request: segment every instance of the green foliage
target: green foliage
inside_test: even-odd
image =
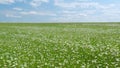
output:
[[[57,23],[59,24],[0,24],[0,68],[115,68],[120,67],[120,24],[112,24],[114,23],[106,24],[105,23],[99,24],[86,24],[76,24],[78,23],[70,24],[63,24]]]

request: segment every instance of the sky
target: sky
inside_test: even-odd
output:
[[[120,22],[120,0],[0,0],[0,22]]]

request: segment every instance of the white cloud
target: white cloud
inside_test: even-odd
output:
[[[26,15],[36,15],[38,13],[35,11],[30,11],[28,12],[21,12],[21,14]]]
[[[5,10],[1,11],[2,15],[9,18],[21,18],[23,16],[21,15],[20,15],[18,11],[8,10]]]
[[[64,3],[62,6],[60,2],[57,3],[59,3],[59,7],[60,7],[64,10],[60,13],[59,11],[59,16],[52,18],[50,19],[53,21],[66,21],[67,22],[71,21],[75,22],[80,21],[114,21],[114,19],[120,18],[120,8],[117,7],[120,6],[120,5],[112,4],[113,3],[108,4],[98,3],[91,5],[93,4],[90,4],[84,3],[80,5],[83,5],[83,7],[72,2],[70,5],[75,5],[73,6],[75,7],[71,6],[71,8],[68,4],[68,7],[66,7],[68,3]],[[79,1],[78,3],[80,4]],[[91,6],[86,6],[89,5]],[[66,9],[69,8],[71,9]]]
[[[86,17],[92,15],[96,13],[96,10],[80,10],[82,11],[76,10],[78,11],[72,10],[64,10],[60,12],[59,11],[59,16],[70,17],[75,17],[73,18],[78,17]]]
[[[50,1],[48,0],[32,0],[30,3],[31,6],[36,7],[40,6],[42,3],[48,3]]]
[[[21,18],[21,16],[10,14],[6,14],[6,17],[15,18]]]
[[[82,17],[88,16],[87,15],[87,13],[83,13],[77,12],[79,13],[61,13],[60,17],[61,16],[68,17],[79,17],[77,16]]]
[[[56,14],[55,13],[47,12],[34,11],[30,11],[26,12],[21,12],[22,15],[34,15],[47,16],[56,16]]]
[[[66,8],[79,8],[77,7],[82,8],[88,8],[93,7],[98,5],[98,3],[96,2],[86,2],[88,1],[82,2],[75,2],[77,1],[71,2],[66,2],[63,0],[59,1],[61,0],[54,0],[55,2],[54,6],[55,5],[59,7]]]
[[[64,9],[71,9],[75,10],[77,8],[82,8],[82,10],[87,9],[94,9],[92,8],[97,9],[107,9],[111,8],[115,6],[115,4],[102,4],[98,2],[90,1],[77,1],[67,2],[64,0],[54,0],[54,5],[60,7]]]
[[[117,4],[111,3],[106,4],[102,3],[93,1],[79,1],[75,0],[70,2],[71,1],[61,0],[54,0],[54,5],[58,7],[62,8],[62,12],[60,13],[59,14],[57,17],[51,18],[51,20],[58,21],[108,21],[112,18],[111,17],[117,18],[115,17],[120,17],[120,8],[117,8],[119,7],[115,5]]]
[[[14,8],[13,9],[13,10],[22,11],[24,9],[16,7]]]
[[[17,2],[25,2],[25,0],[0,0],[0,4],[11,4]]]
[[[0,4],[7,4],[14,3],[16,1],[14,0],[0,0]]]
[[[64,11],[60,12],[56,17],[51,18],[52,21],[57,21],[62,22],[60,21],[68,22],[72,21],[70,22],[77,21],[83,20],[83,19],[88,17],[89,15],[89,13],[87,13],[79,11]]]

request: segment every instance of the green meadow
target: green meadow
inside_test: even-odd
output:
[[[42,22],[41,24],[35,23],[36,24],[28,23],[18,23],[20,24],[14,23],[1,23],[0,26],[0,68],[120,68],[120,23],[79,23],[50,23],[52,24],[48,23],[44,24]]]

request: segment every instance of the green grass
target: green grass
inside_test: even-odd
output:
[[[61,23],[55,24],[29,24],[14,24],[16,23],[7,24],[9,23],[5,24],[1,23],[0,26],[0,68],[120,68],[120,24],[118,23],[114,24],[114,23],[107,24],[107,23],[98,24],[92,23],[94,24],[82,24],[84,23],[79,24],[75,23],[77,24],[59,24]]]

